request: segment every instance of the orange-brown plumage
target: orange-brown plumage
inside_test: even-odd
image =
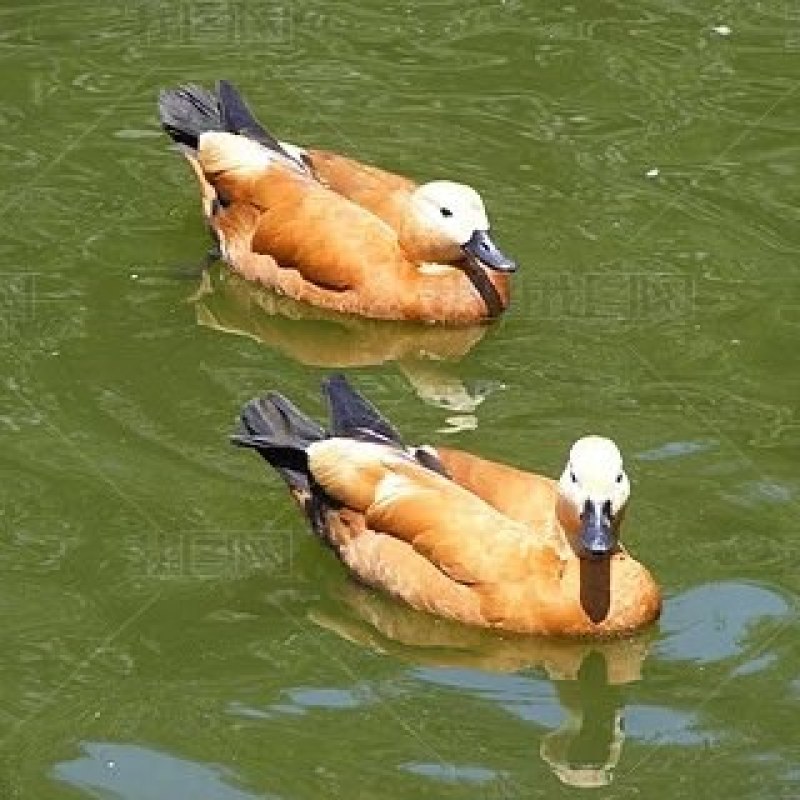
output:
[[[458,450],[420,451],[401,448],[391,427],[340,379],[331,379],[326,386],[333,414],[332,437],[317,428],[297,446],[303,456],[309,484],[299,486],[287,472],[285,444],[295,428],[307,432],[312,424],[277,394],[247,405],[239,442],[255,448],[284,475],[318,531],[328,540],[355,578],[399,598],[415,608],[470,624],[524,633],[571,636],[615,636],[639,630],[659,617],[661,605],[660,591],[649,572],[619,545],[615,528],[613,545],[601,554],[582,550],[587,526],[592,526],[592,514],[567,513],[570,494],[559,482],[479,458]],[[591,441],[589,436],[576,444],[571,454],[573,467],[596,485],[595,463],[585,453],[609,453],[608,440]],[[619,526],[615,511],[609,511],[609,526]]]
[[[419,186],[408,179],[323,150],[303,151],[277,141],[254,120],[230,85],[220,81],[218,96],[192,86],[162,93],[160,108],[163,126],[182,145],[200,183],[205,216],[226,261],[243,276],[302,301],[336,311],[376,318],[468,324],[488,320],[502,312],[509,304],[509,272],[514,267],[488,240],[488,222],[479,196],[468,187],[441,181]]]

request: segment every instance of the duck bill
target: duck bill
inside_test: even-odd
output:
[[[605,504],[600,508],[591,500],[587,500],[581,518],[580,543],[583,556],[592,560],[599,560],[610,556],[616,548],[616,536],[613,528],[609,505]]]
[[[463,251],[470,257],[486,267],[501,272],[514,272],[517,268],[515,262],[504,255],[494,243],[490,237],[488,231],[480,230],[475,230],[470,238],[462,247]]]

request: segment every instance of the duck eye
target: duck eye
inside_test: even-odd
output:
[[[616,477],[616,482],[617,484],[621,484],[623,481],[623,473],[620,472]]]
[[[440,207],[440,214],[444,217],[448,218],[453,216],[453,214],[452,210],[446,207]]]
[[[572,471],[570,471],[570,478],[572,482],[573,483],[577,483],[578,481],[576,476],[574,472]]]

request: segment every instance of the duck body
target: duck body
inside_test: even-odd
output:
[[[574,524],[555,481],[452,449],[406,448],[393,428],[341,378],[331,378],[324,384],[332,419],[329,433],[309,420],[280,395],[272,394],[250,403],[243,411],[237,443],[254,448],[282,475],[316,531],[329,543],[353,576],[421,610],[472,625],[537,635],[609,637],[633,633],[656,620],[661,610],[660,592],[650,573],[618,544],[604,558],[585,558],[576,551]]]
[[[479,195],[468,187],[439,180],[419,187],[413,181],[324,150],[303,149],[277,140],[256,121],[232,86],[222,80],[216,94],[192,85],[162,92],[159,106],[162,123],[174,140],[180,144],[199,181],[206,220],[228,265],[245,277],[301,301],[335,311],[375,318],[465,324],[487,321],[499,315],[509,304],[509,272],[515,268],[488,238],[488,222]]]

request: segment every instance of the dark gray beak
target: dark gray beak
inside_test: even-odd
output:
[[[461,246],[463,251],[484,266],[491,269],[502,272],[512,272],[516,270],[516,264],[498,249],[489,236],[488,231],[475,230],[468,242]]]
[[[612,524],[610,504],[607,500],[599,510],[592,500],[587,500],[581,518],[582,525],[580,533],[580,544],[584,555],[590,559],[597,560],[609,556],[614,550],[616,546],[616,537]]]

